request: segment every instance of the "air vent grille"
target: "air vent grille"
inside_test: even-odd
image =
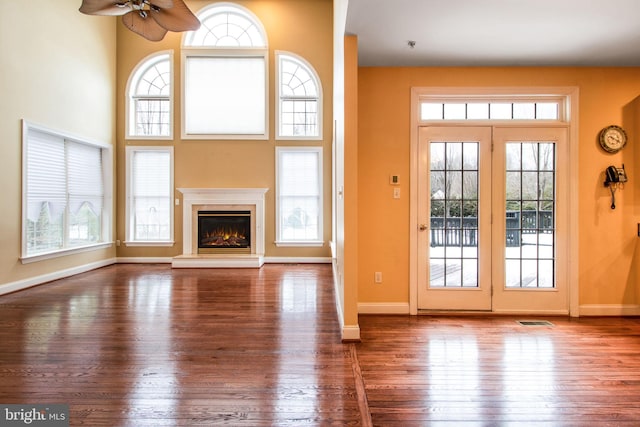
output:
[[[545,320],[519,320],[516,322],[523,326],[546,326],[551,327],[555,326],[550,322]]]

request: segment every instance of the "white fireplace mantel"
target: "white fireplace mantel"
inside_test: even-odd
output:
[[[183,195],[183,255],[173,258],[172,267],[177,268],[218,267],[261,267],[264,262],[265,233],[264,226],[265,204],[265,194],[269,188],[177,188]],[[251,254],[237,255],[203,255],[194,250],[194,224],[194,212],[200,209],[205,210],[214,209],[220,207],[225,209],[236,208],[240,210],[248,208],[255,212],[255,229],[252,235],[252,243]]]

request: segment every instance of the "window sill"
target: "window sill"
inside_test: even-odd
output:
[[[320,247],[324,246],[324,242],[322,241],[276,241],[275,244],[278,247]]]
[[[128,247],[149,247],[153,246],[158,247],[170,247],[174,246],[175,242],[173,241],[125,241],[124,244]]]
[[[113,246],[113,242],[106,242],[104,243],[100,243],[79,247],[69,248],[40,254],[32,255],[26,255],[20,258],[21,263],[25,264],[71,255],[102,249],[108,248]]]

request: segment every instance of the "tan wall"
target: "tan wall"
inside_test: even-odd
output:
[[[358,249],[359,283],[358,287],[359,303],[407,303],[409,299],[409,238],[410,118],[410,87],[437,86],[527,86],[574,86],[579,88],[579,116],[572,118],[579,123],[579,209],[571,215],[579,224],[579,304],[640,304],[634,257],[638,258],[637,224],[640,220],[640,170],[637,166],[640,150],[635,148],[639,135],[635,129],[639,116],[634,101],[640,93],[640,68],[524,68],[360,68],[359,74],[358,221],[359,230]],[[623,125],[631,135],[629,146],[615,155],[605,153],[598,147],[597,136],[601,128],[611,124]],[[630,181],[625,188],[616,194],[617,208],[610,210],[610,195],[603,185],[603,171],[609,164],[623,164],[627,169]],[[400,200],[393,200],[388,179],[390,174],[400,174],[402,195]],[[373,284],[374,271],[383,271],[384,283]]]
[[[115,104],[114,90],[115,82],[115,22],[114,18],[90,17],[78,12],[79,2],[75,0],[34,0],[27,3],[19,1],[0,1],[0,108],[0,180],[3,184],[3,201],[0,206],[0,284],[10,283],[111,258],[116,254],[113,248],[23,265],[19,260],[21,249],[21,118],[43,126],[109,144],[114,144]]]
[[[117,239],[125,241],[125,145],[158,145],[169,144],[175,146],[175,187],[205,187],[232,188],[252,187],[269,188],[266,197],[266,217],[265,252],[268,257],[330,257],[329,242],[331,238],[331,164],[333,72],[332,0],[257,0],[236,2],[252,11],[261,21],[267,33],[269,42],[270,116],[270,139],[257,141],[181,140],[180,103],[181,61],[180,48],[183,34],[169,33],[162,42],[149,42],[118,25],[117,139],[118,143],[118,216]],[[320,145],[324,147],[324,248],[275,247],[275,149],[276,145]],[[142,59],[151,54],[163,50],[174,50],[174,75],[175,115],[174,140],[170,142],[125,140],[125,88],[131,72]],[[323,92],[324,140],[299,143],[295,141],[275,141],[275,103],[275,55],[276,50],[288,51],[303,57],[314,67],[322,82]],[[179,206],[175,212],[175,246],[170,248],[130,247],[118,247],[118,257],[170,257],[182,253],[182,210]],[[187,3],[195,13],[212,2],[192,1]],[[175,198],[180,198],[181,194],[176,190]]]

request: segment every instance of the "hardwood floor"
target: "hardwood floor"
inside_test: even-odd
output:
[[[514,317],[434,316],[360,316],[362,343],[341,344],[330,265],[266,265],[260,269],[172,269],[166,265],[115,265],[0,297],[0,403],[69,403],[72,425],[107,426],[195,426],[200,425],[261,426],[513,426],[640,426],[640,318],[546,318],[553,326],[521,326]]]
[[[531,318],[489,317],[361,316],[360,321],[362,343],[356,346],[373,426],[392,426],[636,426],[640,425],[640,318],[546,318],[553,326],[521,326],[515,320]]]
[[[109,426],[218,425],[245,426],[287,425],[361,425],[349,348],[341,343],[333,294],[331,265],[267,265],[260,269],[223,269],[173,270],[167,265],[115,265],[13,294],[0,297],[0,403],[69,403],[71,425]]]

